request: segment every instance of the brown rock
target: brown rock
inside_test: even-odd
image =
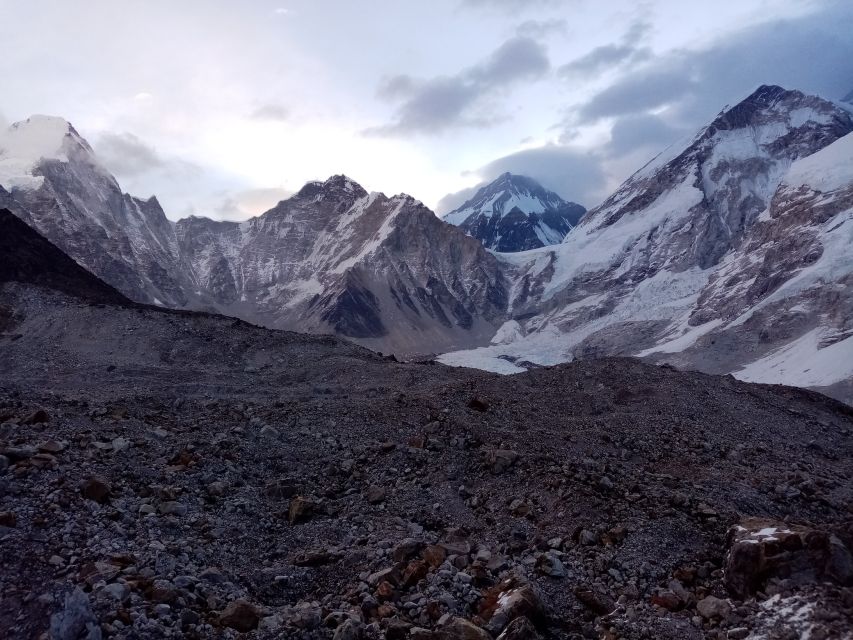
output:
[[[260,611],[251,603],[244,600],[235,600],[228,605],[219,616],[219,623],[223,626],[229,627],[241,632],[249,632],[257,627],[260,619]]]
[[[487,462],[493,475],[502,473],[515,464],[519,457],[517,451],[498,449],[487,452]]]
[[[539,636],[535,628],[528,618],[522,616],[512,621],[498,637],[497,640],[539,640]]]
[[[410,587],[416,585],[420,580],[426,576],[429,570],[429,566],[424,560],[412,560],[403,572],[403,586]]]
[[[43,443],[38,446],[39,451],[44,453],[55,454],[60,452],[64,450],[64,445],[53,440],[50,440]]]
[[[456,617],[452,619],[442,630],[440,637],[443,640],[491,640],[491,636],[488,632],[465,619]]]
[[[480,606],[480,616],[489,621],[485,627],[492,633],[496,635],[503,631],[514,619],[524,616],[535,620],[541,611],[540,598],[532,585],[521,578],[513,576],[502,581],[497,585],[486,592]]]
[[[316,504],[311,500],[302,496],[295,496],[290,502],[288,515],[290,523],[293,524],[308,519],[313,512]]]
[[[111,486],[103,477],[94,476],[83,482],[81,486],[81,493],[83,498],[95,501],[102,504],[108,501],[111,493]]]
[[[436,545],[429,545],[423,550],[422,555],[423,559],[433,568],[437,568],[442,565],[446,558],[447,554],[446,550],[442,546]]]
[[[14,513],[10,511],[4,511],[0,513],[0,526],[12,528],[16,527],[17,523],[17,519]]]
[[[41,424],[49,422],[50,418],[49,414],[45,411],[43,409],[39,409],[34,412],[25,418],[22,422],[23,424],[30,425]]]
[[[725,600],[712,596],[707,596],[698,602],[696,607],[699,614],[706,619],[725,619],[731,612],[731,605]]]

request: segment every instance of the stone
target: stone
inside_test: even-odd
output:
[[[556,578],[563,578],[567,576],[567,572],[564,565],[554,552],[546,552],[537,559],[536,567],[541,574]]]
[[[130,588],[125,583],[112,583],[104,587],[102,591],[113,600],[120,602],[124,602],[130,595]]]
[[[750,630],[746,627],[737,627],[728,630],[727,637],[730,640],[745,640],[750,634]]]
[[[219,623],[223,626],[229,627],[243,633],[251,631],[258,626],[260,619],[260,613],[258,608],[254,605],[246,600],[238,599],[229,603],[219,616]]]
[[[616,608],[616,604],[612,598],[606,594],[587,587],[576,587],[574,590],[575,597],[588,609],[598,616],[606,615],[612,612]]]
[[[17,518],[14,512],[8,511],[2,511],[0,514],[0,526],[5,527],[13,528],[17,526]]]
[[[412,560],[405,569],[403,573],[402,580],[403,586],[407,587],[411,587],[417,584],[420,580],[426,576],[429,570],[429,565],[423,560]]]
[[[169,604],[174,602],[178,596],[178,592],[175,586],[171,581],[163,579],[156,579],[152,584],[148,591],[148,597],[152,602]]]
[[[25,418],[22,422],[23,424],[28,425],[42,424],[50,421],[50,417],[48,413],[43,409],[39,409],[34,412]]]
[[[396,562],[405,562],[415,557],[423,547],[423,543],[420,541],[413,538],[406,538],[396,545],[392,550],[391,557]]]
[[[731,605],[725,600],[712,596],[707,596],[698,602],[696,608],[700,615],[706,619],[725,619],[731,612]]]
[[[596,545],[598,542],[598,537],[592,532],[586,529],[580,531],[578,540],[581,545],[590,546]]]
[[[363,626],[360,622],[350,619],[348,619],[336,628],[333,636],[333,640],[359,640],[363,635]]]
[[[522,616],[517,618],[510,623],[502,633],[498,636],[497,640],[539,640],[539,636],[534,626],[527,617]]]
[[[38,449],[40,452],[54,454],[61,452],[65,449],[64,445],[54,440],[49,440],[38,445]]]
[[[273,427],[266,425],[261,428],[259,434],[262,438],[273,439],[279,439],[280,435],[279,431]]]
[[[518,453],[512,450],[506,450],[498,449],[487,452],[487,463],[490,469],[493,474],[501,474],[515,464],[519,458]]]
[[[501,633],[513,619],[523,616],[534,619],[541,613],[540,599],[533,585],[519,577],[513,576],[502,581],[485,593],[480,606],[480,616],[487,621],[486,629],[494,635]]]
[[[369,504],[378,504],[384,502],[387,493],[385,487],[374,485],[368,488],[365,492],[365,498]]]
[[[188,509],[186,505],[176,501],[167,501],[160,504],[158,509],[160,514],[164,515],[183,516],[187,514]]]
[[[442,640],[492,640],[491,635],[484,629],[463,618],[455,617],[446,624],[442,630],[441,636]]]
[[[103,477],[94,476],[84,481],[81,486],[81,493],[83,498],[94,501],[101,504],[105,503],[109,500],[111,493],[111,486]]]
[[[443,564],[447,556],[447,552],[442,546],[436,545],[429,545],[422,551],[422,557],[433,569],[437,568]]]
[[[301,496],[295,496],[290,502],[288,515],[291,525],[308,519],[313,512],[316,504],[308,498]]]
[[[220,497],[224,495],[226,487],[225,483],[219,481],[215,481],[210,483],[206,486],[206,491],[209,496],[214,497]]]
[[[49,634],[50,640],[101,640],[102,633],[97,620],[93,614],[88,596],[78,587],[66,595],[62,611],[51,616]]]

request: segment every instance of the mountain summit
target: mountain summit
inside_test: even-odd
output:
[[[548,190],[531,178],[507,172],[478,190],[474,196],[458,208],[444,216],[444,221],[458,226],[468,234],[480,240],[487,248],[501,252],[517,252],[560,243],[566,235],[585,213],[584,207],[564,200],[557,194]]]

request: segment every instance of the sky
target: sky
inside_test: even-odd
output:
[[[853,89],[853,3],[846,0],[717,0],[713,3],[661,0],[139,0],[0,0],[0,125],[38,114],[62,116],[72,122],[127,191],[141,197],[156,195],[171,219],[201,214],[218,219],[243,219],[261,213],[308,182],[343,172],[371,191],[411,194],[442,214],[459,204],[481,184],[506,171],[530,175],[569,200],[593,207],[659,151],[695,132],[725,106],[741,100],[761,84],[778,84],[838,100]]]

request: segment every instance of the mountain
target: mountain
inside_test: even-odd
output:
[[[843,99],[842,97],[842,101],[851,104],[853,104],[853,90],[851,90]]]
[[[23,211],[34,228],[85,267],[135,301],[182,307],[189,304],[193,288],[181,264],[172,223],[168,221],[156,199],[140,200],[122,192],[117,182],[98,161],[90,146],[67,121],[56,117],[35,116],[10,126],[6,132],[0,133],[0,183],[15,201],[5,203],[15,214]]]
[[[130,300],[79,265],[57,247],[41,236],[23,221],[6,209],[0,209],[0,284],[12,282],[53,289],[94,303],[133,306]]]
[[[765,85],[737,105],[723,111],[696,136],[665,151],[630,178],[600,206],[590,211],[560,246],[533,251],[510,261],[514,271],[510,309],[514,317],[495,335],[493,347],[443,356],[444,362],[518,371],[520,363],[546,364],[609,354],[640,356],[768,382],[780,379],[779,353],[804,362],[802,375],[788,374],[787,381],[830,391],[853,376],[853,365],[836,365],[853,343],[847,341],[844,315],[851,301],[845,286],[853,266],[836,247],[849,243],[849,198],[846,185],[853,181],[853,162],[847,156],[853,124],[850,113],[827,100]],[[832,175],[815,188],[806,183]]]
[[[63,119],[37,116],[11,126],[0,138],[0,202],[85,267],[135,301],[169,307],[228,313],[265,326],[344,335],[380,350],[402,354],[429,353],[486,343],[504,319],[507,293],[499,262],[474,239],[439,220],[413,197],[370,194],[344,175],[306,185],[299,193],[260,216],[239,224],[192,217],[172,224],[154,197],[144,201],[124,193],[76,130]]]
[[[525,176],[504,173],[491,183],[479,189],[474,196],[458,208],[445,215],[444,220],[461,228],[469,235],[478,239],[489,249],[501,252],[518,252],[560,243],[573,226],[577,224],[586,211],[582,206],[564,200],[555,193],[546,189],[533,179]]]

